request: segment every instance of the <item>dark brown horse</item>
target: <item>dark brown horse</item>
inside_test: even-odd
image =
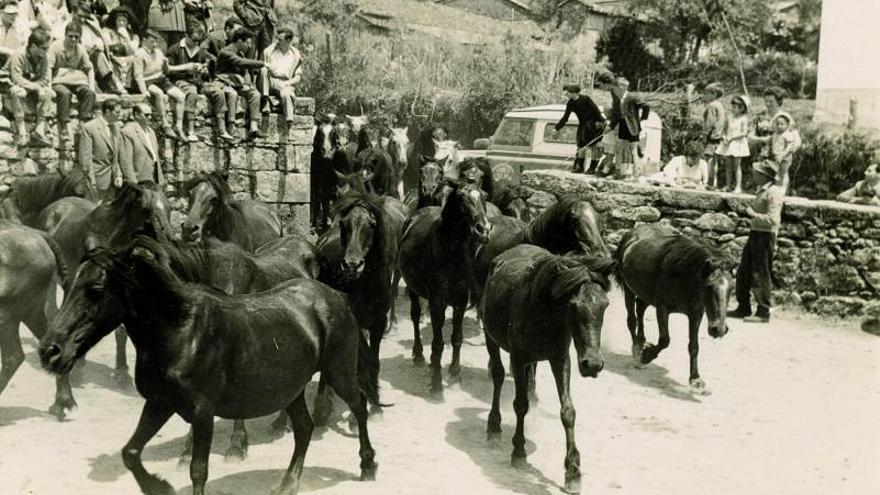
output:
[[[21,178],[15,181],[7,192],[0,198],[0,219],[5,219],[20,223],[31,227],[38,228],[38,218],[45,208],[57,200],[67,197],[77,197],[92,200],[97,194],[85,174],[77,169],[68,173],[57,172],[38,176]]]
[[[206,237],[214,237],[220,240],[237,244],[247,250],[252,252],[264,244],[282,236],[282,225],[277,215],[265,204],[256,200],[235,200],[225,175],[219,172],[211,172],[197,175],[186,184],[185,188],[189,195],[189,209],[187,217],[182,226],[182,236],[184,240],[194,242]]]
[[[136,387],[146,401],[135,432],[122,451],[123,461],[145,494],[175,493],[171,485],[146,471],[141,460],[142,450],[174,413],[193,425],[193,456],[190,469],[194,495],[203,495],[208,473],[208,463],[215,416],[231,419],[257,418],[285,408],[292,422],[296,446],[291,462],[279,488],[280,493],[297,493],[313,426],[302,392],[314,373],[319,372],[350,407],[357,421],[360,440],[361,479],[374,479],[377,467],[368,434],[366,400],[377,403],[377,384],[371,380],[369,352],[345,296],[314,280],[296,279],[266,292],[231,296],[203,286],[181,282],[164,260],[163,252],[135,243],[117,254],[104,249],[92,250],[78,269],[75,282],[40,347],[41,364],[52,373],[66,373],[80,357],[116,327],[125,323],[137,351]]]
[[[53,317],[56,309],[53,276],[57,273],[60,278],[66,277],[66,266],[61,258],[60,248],[48,234],[8,220],[0,220],[0,356],[2,363],[0,370],[0,395],[25,359],[19,332],[19,323],[24,322],[36,339],[42,339],[47,329],[49,319]],[[49,411],[62,419],[66,409],[76,406],[67,375],[57,377],[55,401]]]
[[[380,196],[399,197],[397,188],[398,178],[397,172],[389,154],[379,147],[370,147],[358,153],[356,161],[356,166],[357,170],[364,174],[369,174],[369,185],[372,192]]]
[[[399,269],[406,283],[411,305],[411,314],[414,330],[413,359],[416,363],[424,362],[419,324],[421,313],[419,296],[428,300],[433,332],[431,359],[432,376],[431,381],[431,392],[438,393],[442,391],[441,364],[444,342],[442,330],[447,306],[453,306],[453,329],[452,336],[453,356],[449,371],[452,379],[460,379],[460,349],[463,338],[463,317],[469,301],[469,283],[472,267],[472,244],[488,241],[491,226],[486,215],[486,194],[474,185],[455,181],[448,181],[451,190],[443,207],[430,207],[421,209],[406,221],[399,254]]]
[[[632,338],[632,356],[638,366],[649,363],[670,343],[668,319],[670,313],[686,314],[689,322],[690,385],[697,393],[708,393],[705,382],[701,379],[698,371],[699,329],[705,313],[708,320],[708,334],[714,338],[721,338],[729,331],[726,322],[726,309],[733,282],[724,258],[717,250],[686,236],[671,228],[654,224],[636,226],[622,238],[615,254],[618,265],[617,276],[624,291],[627,314],[627,325]],[[655,306],[660,337],[657,346],[645,342],[643,315],[649,305]]]
[[[405,199],[405,203],[410,212],[414,212],[422,208],[430,206],[440,206],[442,198],[441,192],[444,182],[442,165],[435,160],[430,160],[422,163],[419,173],[417,187],[413,188],[408,191]]]
[[[520,245],[503,253],[493,261],[482,304],[487,348],[490,358],[490,371],[494,385],[491,411],[488,418],[487,433],[490,438],[501,434],[500,396],[505,374],[499,349],[510,352],[510,363],[516,390],[513,406],[517,419],[511,459],[514,466],[524,465],[526,457],[524,429],[524,420],[529,408],[527,364],[549,360],[554,375],[561,406],[560,414],[566,435],[565,478],[564,492],[580,493],[580,457],[575,441],[575,412],[570,395],[570,348],[573,340],[577,358],[577,368],[583,377],[596,377],[604,365],[601,347],[601,333],[610,283],[608,278],[616,263],[612,259],[586,256],[556,256],[536,246]]]

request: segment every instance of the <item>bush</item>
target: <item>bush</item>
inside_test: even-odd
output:
[[[870,136],[857,132],[824,130],[814,126],[809,126],[800,130],[803,142],[802,146],[794,155],[790,174],[792,194],[815,199],[833,199],[841,192],[851,187],[859,180],[863,179],[864,172],[868,165],[880,158],[880,142]]]

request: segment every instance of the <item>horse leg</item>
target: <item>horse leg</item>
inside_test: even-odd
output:
[[[528,382],[528,395],[530,402],[538,403],[539,399],[536,390],[536,374],[537,362],[533,363],[529,363],[527,366]]]
[[[190,463],[192,459],[193,441],[193,435],[192,428],[189,428],[187,435],[185,439],[184,449],[179,458],[178,462],[179,466],[182,466]]]
[[[25,360],[25,356],[23,350],[18,329],[19,324],[18,319],[5,314],[0,320],[0,360],[2,360],[2,367],[0,367],[0,394],[6,388],[12,377]]]
[[[358,383],[358,377],[354,369],[349,368],[346,372],[330,375],[330,385],[337,394],[348,406],[357,423],[357,428],[359,439],[359,450],[361,474],[361,481],[374,481],[378,466],[375,460],[375,451],[371,444],[368,431],[368,417],[366,405],[367,401],[366,396],[360,390]],[[345,378],[341,381],[337,378]]]
[[[77,404],[73,396],[71,386],[70,374],[56,376],[56,388],[55,401],[49,408],[50,414],[54,415],[60,421],[64,419],[66,415],[66,411],[76,408]],[[40,304],[25,317],[24,322],[35,336],[41,341],[47,330],[48,323],[45,311],[45,306]],[[17,324],[14,333],[17,341],[18,335]],[[0,391],[2,391],[3,385],[3,381],[0,377]],[[20,341],[18,341],[18,349],[21,350]],[[4,355],[4,368],[6,360]]]
[[[526,463],[526,458],[524,428],[524,420],[529,408],[528,394],[527,390],[528,386],[527,381],[528,380],[527,365],[520,359],[511,353],[510,367],[514,378],[515,390],[515,397],[513,403],[514,411],[516,415],[516,429],[512,440],[513,446],[513,451],[511,457],[511,463],[515,468],[524,467]]]
[[[466,304],[453,307],[452,331],[451,340],[453,353],[452,356],[452,361],[449,368],[449,375],[450,381],[461,381],[460,352],[463,339],[463,320],[466,309]]]
[[[570,355],[566,352],[552,359],[550,363],[554,376],[561,406],[560,413],[561,420],[566,433],[565,480],[564,492],[569,493],[579,493],[581,486],[580,455],[576,445],[575,432],[575,424],[576,412],[572,404],[570,393]]]
[[[310,443],[314,426],[306,404],[304,393],[301,392],[293,402],[287,406],[286,411],[292,424],[295,443],[295,448],[290,463],[279,487],[273,491],[274,494],[283,495],[292,495],[298,493],[304,463],[304,459]]]
[[[705,382],[701,379],[698,368],[699,340],[699,330],[703,317],[702,313],[688,315],[689,325],[689,343],[688,347],[690,362],[690,371],[689,384],[693,391],[702,395],[707,395],[711,393],[706,386]]]
[[[491,440],[499,437],[501,433],[501,425],[500,398],[503,385],[505,372],[500,354],[500,350],[497,344],[488,337],[486,339],[486,347],[489,354],[489,368],[493,384],[493,389],[492,404],[487,423],[487,439]]]
[[[378,383],[379,366],[380,360],[379,356],[380,352],[381,342],[384,335],[384,330],[387,320],[384,314],[378,320],[369,333],[370,341],[370,351],[376,364],[375,369],[370,372],[374,375],[371,379]],[[370,414],[382,414],[382,408],[374,406],[370,408]]]
[[[407,290],[410,300],[410,308],[411,318],[413,325],[414,339],[412,353],[414,363],[418,365],[424,363],[423,346],[421,340],[420,328],[421,310],[421,306],[419,296],[409,289]]]
[[[435,299],[429,301],[429,306],[432,328],[431,363],[431,382],[430,389],[431,393],[441,393],[443,389],[442,380],[442,356],[444,349],[443,327],[445,322],[445,312],[446,306],[445,302],[439,302]]]
[[[247,453],[249,444],[245,421],[240,419],[233,422],[233,431],[230,438],[230,445],[224,455],[224,461],[238,461],[243,460],[247,457]]]
[[[136,430],[123,449],[122,454],[123,463],[134,476],[142,492],[147,494],[168,495],[177,494],[172,486],[167,482],[147,472],[143,465],[141,457],[143,448],[157,433],[172,415],[173,411],[160,402],[148,400],[144,405]]]
[[[192,495],[204,495],[205,485],[207,481],[208,473],[208,462],[213,438],[214,418],[214,411],[207,407],[197,404],[196,406],[192,423],[193,443],[193,451],[192,460],[190,464],[190,476],[193,487]]]
[[[640,357],[642,364],[647,364],[651,362],[658,356],[661,351],[669,346],[670,340],[668,329],[668,322],[669,314],[664,306],[657,306],[656,311],[659,333],[659,338],[657,346],[647,343],[645,344]]]
[[[111,374],[111,376],[118,386],[123,389],[130,389],[133,384],[129,371],[126,354],[127,334],[123,325],[115,329],[116,353],[116,359],[115,368]]]
[[[644,320],[644,315],[647,309],[648,305],[645,301],[637,297],[635,301],[636,319],[636,338],[633,347],[633,357],[640,356],[645,343]],[[643,367],[640,359],[635,359],[636,367],[640,368]]]
[[[637,327],[638,320],[636,314],[636,295],[623,284],[624,299],[627,316],[627,327],[631,336],[632,345],[631,350],[633,359],[637,367],[642,366],[639,360],[644,342],[642,339],[640,342]]]
[[[313,424],[320,427],[326,426],[333,410],[333,405],[329,390],[327,387],[328,375],[328,371],[322,371],[316,395],[314,399],[313,410]]]
[[[390,331],[397,322],[396,313],[396,302],[399,292],[399,285],[401,277],[398,269],[394,269],[392,277],[392,287],[391,285],[392,295],[388,318],[388,330]]]

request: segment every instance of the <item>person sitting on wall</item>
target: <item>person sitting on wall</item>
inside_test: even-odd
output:
[[[14,54],[25,47],[29,34],[26,30],[22,29],[17,21],[18,15],[18,7],[14,4],[8,4],[0,10],[0,67],[5,67]]]
[[[672,158],[663,168],[660,172],[647,177],[640,178],[640,182],[657,185],[674,186],[697,189],[705,189],[708,182],[708,163],[702,159],[704,145],[698,141],[693,141],[687,144],[684,154]]]
[[[868,166],[864,173],[864,179],[858,182],[851,188],[839,194],[836,199],[841,202],[866,205],[880,206],[880,173],[878,173],[878,164],[875,163]]]
[[[48,61],[52,75],[52,89],[56,95],[56,115],[59,132],[59,139],[63,142],[68,139],[67,128],[70,117],[71,98],[75,93],[78,104],[78,115],[81,122],[91,120],[96,100],[94,72],[93,66],[85,49],[80,42],[82,35],[82,26],[77,22],[71,21],[65,29],[65,37],[63,41],[57,42],[50,47]]]
[[[187,24],[186,36],[179,43],[172,46],[168,49],[167,56],[169,67],[169,72],[168,76],[174,86],[184,94],[184,103],[183,108],[175,107],[175,131],[181,139],[191,142],[198,141],[195,131],[195,118],[197,110],[198,95],[200,91],[207,93],[211,84],[207,81],[210,58],[205,47],[201,45],[205,37],[205,31],[201,22],[190,20]],[[220,89],[219,97],[221,101],[226,98]],[[182,121],[185,129],[177,124]]]
[[[247,104],[248,130],[247,140],[267,137],[265,133],[259,129],[260,113],[260,93],[249,79],[248,71],[261,69],[266,66],[264,62],[246,56],[253,48],[253,33],[245,28],[239,28],[233,35],[229,43],[220,53],[217,59],[216,67],[217,81],[223,85],[226,96],[227,112],[225,125],[228,131],[234,125],[237,106],[238,95],[244,96]],[[221,138],[230,139],[231,135],[224,136],[221,132]]]
[[[302,75],[302,58],[300,52],[294,45],[298,43],[299,39],[290,28],[280,28],[277,34],[275,43],[266,48],[263,54],[266,66],[260,70],[264,100],[271,94],[280,97],[282,110],[286,121],[290,124],[294,119],[294,109],[295,85],[300,82]]]
[[[16,123],[19,144],[22,145],[28,142],[27,127],[24,116],[26,105],[31,107],[35,114],[36,124],[31,139],[41,146],[48,146],[52,144],[46,133],[46,118],[50,106],[55,95],[51,88],[50,68],[48,61],[48,50],[51,39],[49,32],[43,29],[36,29],[30,34],[26,48],[14,54],[10,63],[10,75],[12,83],[9,96],[12,110]]]

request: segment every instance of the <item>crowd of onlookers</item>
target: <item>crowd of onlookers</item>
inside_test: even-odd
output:
[[[270,95],[277,98],[286,120],[293,120],[295,88],[301,77],[301,55],[296,47],[300,41],[294,30],[278,25],[273,0],[234,0],[234,14],[215,29],[210,0],[121,0],[118,6],[109,10],[103,0],[0,0],[0,91],[5,92],[4,106],[15,122],[15,139],[19,145],[52,146],[52,137],[46,121],[47,110],[54,102],[59,144],[71,141],[69,126],[74,95],[81,127],[78,151],[81,165],[101,191],[142,176],[160,181],[159,162],[154,143],[156,132],[167,138],[187,142],[198,141],[194,128],[197,97],[201,93],[209,100],[219,139],[232,143],[239,97],[245,101],[248,141],[267,136],[259,129],[260,114],[272,111]],[[141,125],[140,135],[153,138],[133,140],[150,147],[144,155],[152,162],[145,172],[122,161],[131,158],[125,147],[125,132],[116,121],[118,98],[104,97],[100,114],[95,112],[98,92],[110,95],[143,95],[151,104],[136,106],[130,126]],[[34,127],[28,131],[26,113],[34,113]]]

